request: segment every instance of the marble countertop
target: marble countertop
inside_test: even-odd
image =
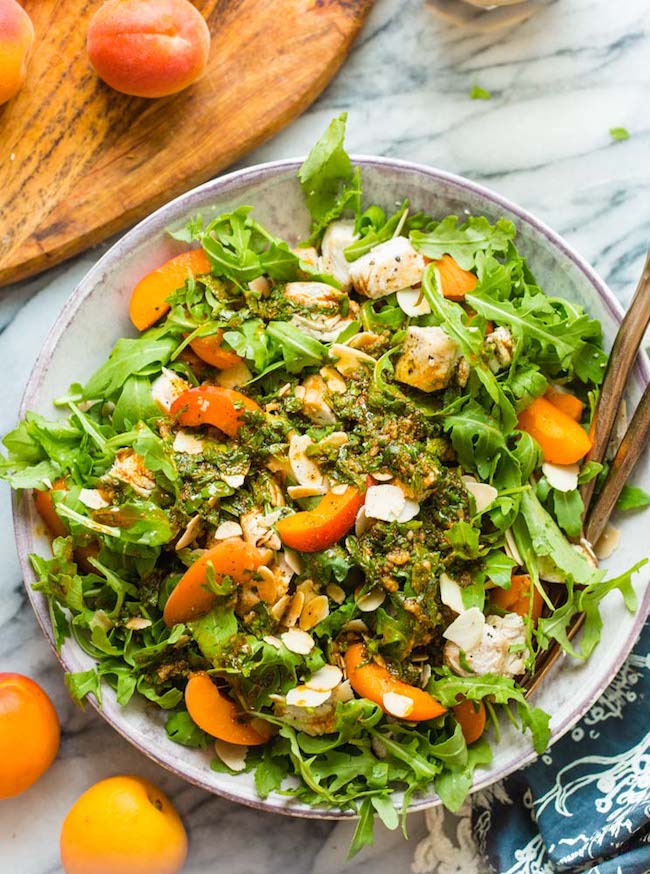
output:
[[[379,0],[345,67],[316,104],[302,118],[246,159],[245,164],[304,154],[335,113],[349,111],[348,150],[416,160],[476,179],[525,206],[561,233],[592,263],[624,304],[628,301],[639,275],[650,234],[650,117],[647,106],[650,71],[650,7],[645,0],[571,0],[531,0],[532,17],[499,31],[455,27],[438,17],[424,0]],[[12,532],[8,488],[2,487],[0,517],[0,669],[25,673],[39,681],[52,697],[62,720],[63,735],[59,759],[37,784],[18,798],[0,804],[1,870],[35,874],[59,871],[58,836],[63,817],[77,796],[96,780],[124,771],[148,776],[172,796],[188,827],[191,845],[187,874],[220,870],[236,874],[353,874],[415,871],[420,874],[476,874],[449,860],[412,863],[418,842],[428,833],[424,815],[410,817],[410,843],[399,834],[378,831],[375,844],[346,865],[345,858],[353,826],[348,823],[305,821],[256,812],[211,796],[176,779],[145,758],[90,711],[81,712],[72,705],[64,688],[62,671],[39,630],[23,589]],[[107,243],[35,279],[0,292],[0,367],[5,398],[0,410],[0,433],[13,428],[25,383],[43,341],[71,290],[107,247]],[[469,93],[475,83],[493,93],[491,101],[472,100]],[[615,143],[608,131],[615,126],[629,129],[630,140]]]

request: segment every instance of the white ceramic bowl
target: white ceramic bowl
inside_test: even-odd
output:
[[[20,413],[30,409],[52,417],[52,399],[62,394],[74,380],[83,382],[107,356],[117,338],[135,334],[127,313],[131,289],[142,276],[185,248],[165,233],[167,226],[178,227],[199,211],[208,216],[244,204],[253,206],[253,214],[279,235],[296,242],[307,235],[308,216],[296,178],[299,161],[286,160],[237,171],[206,184],[172,201],[130,231],[103,256],[73,292],[45,343],[28,384]],[[480,185],[427,167],[389,159],[360,157],[366,201],[379,203],[389,210],[407,197],[414,208],[441,217],[451,213],[484,215],[493,221],[502,216],[512,220],[518,228],[518,245],[545,290],[583,305],[602,322],[609,347],[621,318],[621,308],[603,282],[563,239],[523,210]],[[635,579],[641,606],[635,616],[627,612],[617,591],[604,600],[602,641],[591,659],[584,664],[562,658],[537,694],[535,702],[551,713],[552,743],[571,728],[610,683],[636,640],[650,607],[647,568]],[[206,790],[251,806],[303,817],[342,818],[353,814],[308,807],[276,794],[263,801],[256,796],[252,775],[231,776],[213,772],[209,766],[210,754],[178,746],[165,737],[163,712],[139,700],[121,709],[112,691],[106,687],[101,715],[120,733],[159,764]],[[49,554],[49,543],[37,521],[32,500],[14,501],[14,513],[17,543],[28,593],[42,629],[53,645],[53,636],[45,598],[31,589],[34,576],[27,557],[31,552]],[[528,739],[504,720],[501,742],[495,745],[492,766],[477,773],[474,789],[483,788],[532,761],[536,756]],[[647,515],[631,514],[616,521],[622,533],[621,546],[605,566],[614,574],[647,555]],[[58,656],[68,672],[88,669],[94,662],[70,639]],[[647,359],[640,359],[628,388],[629,402],[636,403],[650,374]],[[647,452],[636,471],[636,482],[650,489],[650,461]],[[440,803],[433,792],[413,799],[411,810],[422,809]]]

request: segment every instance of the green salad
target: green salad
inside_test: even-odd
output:
[[[207,767],[229,773],[251,770],[261,799],[276,791],[309,805],[355,810],[360,816],[351,852],[372,841],[375,814],[391,829],[398,825],[394,791],[404,812],[417,793],[435,790],[448,808],[457,811],[472,787],[474,769],[491,762],[490,743],[499,743],[499,711],[529,734],[538,754],[549,742],[549,715],[529,703],[522,684],[540,652],[556,640],[570,655],[587,659],[599,642],[599,601],[614,588],[634,611],[633,572],[607,581],[582,533],[580,485],[601,474],[601,466],[588,461],[590,423],[606,363],[600,324],[552,289],[541,290],[517,247],[515,226],[505,219],[427,215],[405,200],[391,215],[363,198],[362,176],[344,150],[345,115],[333,121],[297,174],[313,221],[310,238],[295,247],[261,225],[245,204],[206,223],[198,216],[173,235],[188,251],[143,279],[133,292],[130,313],[141,335],[118,340],[106,363],[56,402],[68,418],[30,414],[3,440],[9,454],[0,464],[0,475],[16,489],[30,490],[53,538],[51,558],[31,555],[38,590],[48,599],[57,647],[70,637],[95,660],[95,668],[65,677],[77,702],[109,685],[123,706],[136,694],[167,712],[166,733],[176,743],[205,750]],[[579,649],[566,636],[573,616],[584,611],[587,617]]]

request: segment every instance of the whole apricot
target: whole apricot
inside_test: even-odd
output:
[[[28,15],[16,0],[0,0],[0,104],[12,99],[20,89],[26,77],[27,63],[34,43],[34,30],[31,20]]]
[[[151,98],[167,96],[186,88],[200,77],[206,68],[210,45],[210,34],[206,22],[197,9],[187,0],[106,0],[91,19],[87,35],[87,52],[91,64],[101,79],[114,89],[130,95]]]
[[[167,796],[149,781],[137,776],[122,775],[109,778],[95,784],[80,796],[68,813],[63,825],[60,838],[61,861],[65,874],[179,874],[184,864],[187,853],[187,836],[179,816]]]
[[[59,721],[51,700],[41,687],[28,677],[15,673],[0,673],[0,770],[0,799],[15,796],[29,787],[49,768],[57,754],[60,738]]]

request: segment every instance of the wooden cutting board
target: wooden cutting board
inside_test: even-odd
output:
[[[137,221],[163,203],[216,174],[282,128],[309,106],[339,69],[374,0],[195,0],[210,27],[212,42],[208,72],[197,84],[172,97],[154,100],[124,96],[104,85],[90,68],[85,51],[86,26],[101,0],[25,0],[24,5],[35,26],[36,40],[26,84],[16,98],[0,108],[0,285],[36,274]]]

